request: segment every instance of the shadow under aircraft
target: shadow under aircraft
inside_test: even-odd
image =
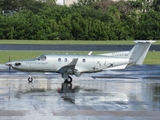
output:
[[[73,103],[74,105],[75,101],[75,98],[74,93],[78,93],[80,90],[80,86],[78,86],[72,87],[72,83],[69,83],[65,82],[61,84],[61,88],[59,88],[57,89],[58,93],[61,93],[65,95],[62,95],[63,100],[69,102],[69,103]]]

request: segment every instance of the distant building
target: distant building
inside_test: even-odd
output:
[[[64,0],[64,4],[68,6],[74,3],[76,3],[80,0]]]
[[[46,0],[35,0],[37,1],[46,2]]]
[[[67,5],[68,6],[74,3],[78,3],[79,0],[56,0],[56,3],[60,5]],[[35,0],[37,1],[46,2],[48,0]],[[91,0],[94,1],[104,1],[102,0]],[[114,1],[121,1],[119,0],[111,0]],[[82,1],[86,1],[88,0],[84,0]],[[128,0],[124,0],[122,1],[126,1]]]
[[[74,3],[74,2],[77,3],[79,1],[77,0],[57,0],[56,3],[60,5],[67,5],[68,6]]]
[[[74,3],[76,3],[80,0],[57,0],[57,4],[66,5],[68,6]],[[91,0],[94,1],[103,1],[101,0]],[[111,0],[114,1],[121,1],[119,0]],[[88,0],[83,0],[86,1]],[[126,1],[128,0],[123,0]]]

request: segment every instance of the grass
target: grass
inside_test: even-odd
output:
[[[160,64],[160,52],[159,52],[151,51],[153,52],[148,52],[148,53],[144,62],[144,64]]]
[[[90,45],[94,44],[92,45],[97,44],[105,44],[112,45],[110,44],[115,45],[126,45],[130,44],[128,45],[132,44],[131,45],[135,43],[131,40],[127,40],[111,41],[108,40],[104,41],[93,41],[77,40],[0,40],[0,44],[90,44]],[[157,42],[153,44],[157,44],[160,45],[160,40],[159,41],[155,41]]]
[[[29,59],[37,57],[42,54],[51,53],[55,52],[53,53],[58,54],[66,54],[64,53],[73,54],[86,54],[90,51],[0,51],[0,64],[3,64],[9,61],[9,55],[10,57],[10,61],[18,60]],[[150,52],[148,53],[144,62],[144,64],[160,64],[160,52],[158,52],[152,51],[154,52]],[[92,53],[94,54],[98,54],[105,53],[107,52],[101,51],[96,51],[94,52]]]

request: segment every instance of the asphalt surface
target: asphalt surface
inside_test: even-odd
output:
[[[19,44],[0,44],[0,50],[67,50],[84,51],[94,51],[92,50],[97,51],[127,51],[131,50],[134,45],[37,45],[27,44],[23,45]],[[160,45],[152,45],[150,49],[150,51],[160,51]]]
[[[73,119],[84,120],[104,120],[108,119],[117,120],[159,120],[160,116],[160,65],[148,65],[127,67],[126,69],[122,70],[107,71],[96,73],[89,74],[85,74],[80,77],[73,77],[73,84],[63,84],[63,80],[60,74],[52,73],[29,73],[12,70],[9,72],[8,68],[4,65],[0,65],[0,120],[38,120],[42,120],[65,119],[69,120]],[[32,75],[34,79],[33,83],[28,83],[27,79],[28,75]]]

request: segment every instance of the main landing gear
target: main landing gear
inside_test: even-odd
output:
[[[72,81],[72,77],[68,76],[67,80],[66,78],[64,82],[65,83],[70,83],[71,85]]]

